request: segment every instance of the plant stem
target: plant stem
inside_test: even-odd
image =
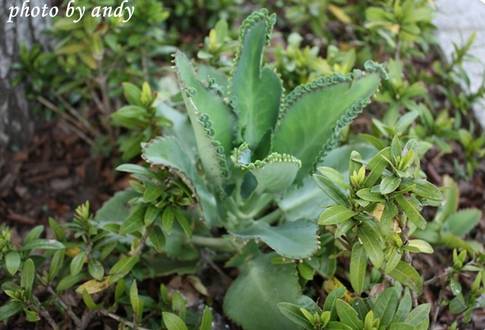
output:
[[[262,217],[258,220],[257,221],[262,222],[269,223],[267,224],[272,224],[278,220],[283,215],[283,211],[281,209],[277,209]]]
[[[446,276],[451,272],[452,268],[448,267],[450,268],[446,268],[442,273],[435,276],[429,279],[424,282],[424,285],[428,285],[433,283],[440,279],[441,278]]]
[[[144,330],[149,330],[149,329],[137,326],[137,325],[132,322],[126,320],[117,315],[116,315],[105,310],[99,310],[99,313],[105,316],[113,319],[133,329]]]
[[[66,311],[75,324],[78,329],[81,325],[81,321],[80,320],[73,311],[70,307],[70,306],[66,304],[63,300],[55,291],[50,284],[46,283],[42,278],[42,277],[37,274],[37,278],[40,282],[47,290],[58,302],[62,309]]]
[[[236,246],[230,241],[226,238],[219,238],[200,236],[195,235],[191,237],[191,242],[196,245],[202,246],[221,251],[228,252],[233,252],[237,251]]]

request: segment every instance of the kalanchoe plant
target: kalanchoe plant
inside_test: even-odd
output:
[[[387,75],[380,65],[370,62],[366,63],[366,71],[356,70],[349,74],[324,77],[296,88],[286,95],[278,75],[263,63],[263,54],[276,18],[263,9],[249,16],[241,25],[240,44],[227,88],[220,88],[217,78],[206,71],[198,72],[183,53],[177,52],[174,59],[176,70],[192,129],[192,138],[182,129],[183,125],[174,125],[173,136],[158,138],[143,146],[143,157],[151,166],[168,168],[188,184],[199,204],[201,217],[209,228],[223,227],[232,239],[263,242],[282,257],[293,259],[309,258],[318,248],[317,225],[313,219],[301,217],[295,221],[285,221],[285,217],[278,205],[279,198],[295,184],[299,184],[311,174],[324,155],[335,146],[341,129],[359,113],[378,89],[381,79]],[[294,301],[300,294],[293,264],[271,265],[272,255],[259,253],[257,247],[252,255],[258,257],[244,264],[243,271],[227,293],[224,306],[227,314],[246,329],[273,329],[275,324],[281,324],[281,329],[289,327],[277,310],[276,303],[282,301]],[[198,239],[192,243],[228,247],[227,238]],[[281,292],[277,296],[263,290],[259,286],[278,287]]]

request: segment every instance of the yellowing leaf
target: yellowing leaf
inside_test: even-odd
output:
[[[331,3],[328,7],[328,9],[337,19],[343,23],[347,24],[351,24],[352,22],[351,18],[339,7],[336,6],[332,4]]]
[[[79,286],[76,290],[77,293],[82,294],[83,290],[87,290],[85,291],[89,294],[92,294],[100,292],[108,288],[109,286],[109,276],[107,276],[101,281],[94,280],[90,280],[86,282]]]

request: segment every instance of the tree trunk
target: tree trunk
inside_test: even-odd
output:
[[[24,2],[32,8],[34,6],[42,6],[45,4],[49,5],[50,0],[31,0],[29,3],[24,0],[0,0],[0,159],[3,150],[8,149],[16,149],[20,148],[30,141],[33,131],[33,122],[28,109],[28,105],[22,85],[12,86],[12,80],[14,76],[13,64],[19,61],[19,50],[21,45],[30,46],[35,43],[39,43],[45,46],[47,45],[47,40],[43,32],[50,22],[48,18],[36,17],[15,17],[11,23],[7,22],[9,18],[9,8],[12,6],[21,6]]]

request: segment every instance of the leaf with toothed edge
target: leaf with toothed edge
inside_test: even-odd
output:
[[[264,222],[258,221],[243,229],[233,231],[232,234],[243,239],[259,239],[265,243],[280,255],[288,258],[297,259],[309,258],[318,248],[319,243],[317,235],[318,226],[313,221],[305,220],[298,220],[293,222],[289,222],[276,226],[271,226]]]
[[[176,138],[168,135],[167,137],[157,138],[143,145],[143,150],[142,157],[148,164],[166,167],[175,172],[192,190],[198,199],[200,203],[205,221],[210,225],[219,225],[220,220],[218,216],[215,197],[207,190],[206,186],[201,177],[197,174],[195,166],[185,151],[181,146]]]
[[[175,67],[177,72],[178,80],[182,90],[188,90],[185,96],[190,97],[197,110],[202,114],[207,115],[212,124],[213,134],[213,138],[221,144],[226,154],[229,154],[232,148],[231,142],[233,133],[232,130],[233,116],[228,105],[213,91],[209,88],[205,86],[203,82],[199,80],[198,74],[195,70],[190,61],[182,52],[177,51],[175,58]],[[188,109],[191,105],[186,103]]]
[[[386,78],[386,73],[381,66],[372,62],[368,62],[364,65],[367,71],[354,70],[351,74],[323,77],[305,85],[299,86],[292,91],[284,100],[283,108],[272,139],[272,151],[291,154],[302,161],[302,167],[298,174],[297,180],[301,180],[306,175],[312,171],[323,156],[333,148],[338,140],[340,131],[355,118],[370,101],[370,99],[377,91],[382,78]]]
[[[231,116],[229,111],[221,99],[217,95],[206,89],[204,85],[197,79],[195,72],[187,57],[180,52],[176,53],[175,61],[184,100],[186,107],[193,129],[200,158],[205,171],[210,180],[217,186],[221,188],[224,181],[228,174],[227,161],[226,162],[225,152],[230,150],[232,134],[231,132],[232,122]]]
[[[245,19],[241,26],[240,33],[240,48],[238,52],[230,86],[230,97],[233,108],[239,116],[239,136],[251,146],[255,150],[262,138],[273,129],[277,119],[282,93],[282,84],[277,74],[267,67],[262,67],[264,46],[269,42],[271,32],[276,20],[275,14],[270,15],[266,9],[262,9],[253,13]]]
[[[270,154],[263,160],[256,160],[255,162],[249,163],[251,152],[247,144],[243,144],[233,152],[232,159],[236,166],[244,170],[250,171],[256,179],[257,183],[256,193],[268,192],[275,193],[283,193],[293,182],[301,165],[300,161],[291,155],[274,153]]]

